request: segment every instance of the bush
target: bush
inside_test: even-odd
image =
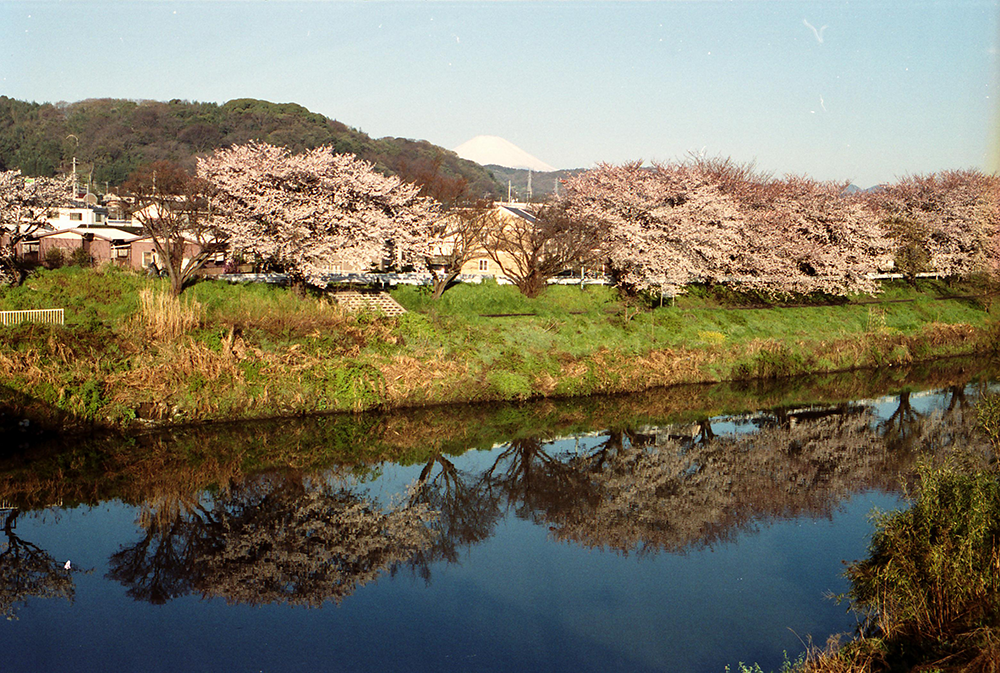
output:
[[[66,257],[62,248],[50,248],[45,255],[45,266],[50,269],[57,269],[62,267],[66,261]]]
[[[73,249],[70,255],[70,264],[75,266],[90,267],[93,265],[93,258],[91,254],[82,247],[78,247]]]
[[[930,270],[931,257],[928,245],[930,238],[930,232],[925,226],[909,220],[896,218],[887,221],[885,225],[890,237],[896,242],[896,248],[894,258],[894,267],[911,285],[915,285],[916,279],[916,274]]]
[[[1000,659],[983,638],[1000,620],[1000,483],[992,471],[968,475],[924,464],[920,469],[919,496],[909,510],[877,515],[868,558],[850,565],[846,573],[852,584],[848,595],[853,608],[866,617],[867,635],[874,637],[848,647],[848,652],[869,657],[876,646],[885,669],[907,670],[920,663],[950,658],[956,664],[986,658],[999,665]]]
[[[863,637],[838,650],[814,653],[802,669],[814,673],[926,670],[949,671],[1000,671],[1000,637],[996,630],[1000,620],[1000,477],[993,471],[962,473],[950,467],[934,468],[927,461],[919,466],[918,496],[908,510],[877,515],[868,558],[850,565],[846,573],[852,584],[848,594],[853,609],[864,617]],[[996,449],[1000,430],[1000,395],[985,395],[976,409],[979,426]]]
[[[1000,454],[1000,394],[995,393],[984,395],[977,406],[977,421],[981,430],[988,438],[995,454]]]
[[[1000,637],[995,633],[1000,620],[1000,476],[989,470],[966,474],[949,467],[935,468],[926,462],[920,466],[917,496],[909,510],[877,515],[868,558],[850,565],[846,573],[852,584],[848,594],[853,609],[863,615],[866,639],[855,641],[838,652],[824,654],[806,668],[812,671],[871,670],[908,670],[932,666],[939,670],[1000,670]],[[1000,395],[984,395],[977,408],[977,422],[996,450],[1000,445]]]
[[[935,469],[925,464],[920,469],[919,496],[909,510],[878,515],[868,558],[851,566],[847,572],[852,584],[850,595],[854,606],[874,618],[873,626],[884,637],[904,636],[936,639],[950,637],[993,623],[1000,615],[1000,574],[993,572],[1000,559],[997,543],[1000,539],[1000,482],[993,473],[963,475],[946,468]]]

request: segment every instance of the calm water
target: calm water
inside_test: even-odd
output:
[[[899,488],[921,456],[949,456],[968,463],[988,459],[972,428],[978,386],[962,382],[924,392],[716,414],[690,411],[649,424],[648,399],[630,411],[627,398],[609,402],[627,424],[588,430],[581,410],[530,410],[533,418],[573,417],[573,433],[560,426],[543,433],[519,410],[457,423],[417,416],[401,422],[384,417],[354,430],[304,430],[301,424],[226,429],[227,449],[216,449],[217,434],[174,435],[158,444],[51,449],[7,463],[6,526],[0,537],[0,604],[4,671],[302,671],[720,671],[742,660],[777,669],[786,651],[794,659],[807,642],[854,629],[855,618],[828,596],[846,590],[842,563],[865,556],[871,510],[903,507]],[[392,436],[398,462],[350,459],[326,450],[346,435],[352,444],[367,440],[384,453]],[[221,459],[197,452],[209,446]]]

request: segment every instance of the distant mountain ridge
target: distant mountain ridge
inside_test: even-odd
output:
[[[542,201],[557,193],[557,183],[587,170],[583,168],[558,170],[549,172],[539,172],[506,167],[492,164],[485,166],[500,184],[502,193],[501,198],[507,199],[508,193],[508,185],[510,194],[512,200],[525,202],[532,201]]]
[[[446,200],[462,188],[467,196],[501,196],[501,186],[483,166],[459,157],[456,153],[426,141],[387,137],[375,140],[363,132],[294,103],[276,103],[253,99],[236,99],[223,104],[171,100],[167,102],[118,99],[91,99],[74,103],[31,103],[0,96],[0,170],[18,169],[30,176],[49,176],[70,171],[74,157],[81,180],[91,182],[97,192],[120,184],[140,165],[160,160],[173,160],[192,170],[197,156],[211,153],[214,149],[255,140],[285,146],[294,152],[329,144],[336,152],[351,153],[374,163],[378,170],[423,185],[427,194]]]

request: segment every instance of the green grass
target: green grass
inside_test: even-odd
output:
[[[167,292],[167,283],[114,268],[90,269],[67,267],[34,275],[24,286],[0,291],[0,309],[66,308],[66,328],[25,325],[0,330],[0,371],[9,382],[50,405],[81,417],[120,423],[142,408],[158,405],[160,418],[174,408],[178,420],[242,417],[418,404],[635,391],[658,385],[748,377],[771,378],[865,366],[880,366],[996,348],[1000,332],[981,301],[937,299],[955,289],[935,281],[919,288],[890,283],[883,296],[908,301],[872,304],[856,299],[844,304],[777,305],[746,309],[753,298],[697,288],[674,303],[653,307],[604,287],[551,286],[536,299],[524,298],[515,287],[489,283],[455,286],[435,303],[426,288],[399,287],[391,294],[411,312],[399,318],[344,314],[320,293],[301,296],[283,287],[202,281],[184,291],[178,309],[196,317],[179,339],[152,332],[139,300],[142,291]],[[170,325],[169,303],[156,324]]]

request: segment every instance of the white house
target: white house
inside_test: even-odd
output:
[[[56,230],[68,229],[83,226],[104,226],[108,217],[108,212],[105,208],[83,204],[75,204],[70,207],[62,207],[50,209],[47,214],[47,222]]]

